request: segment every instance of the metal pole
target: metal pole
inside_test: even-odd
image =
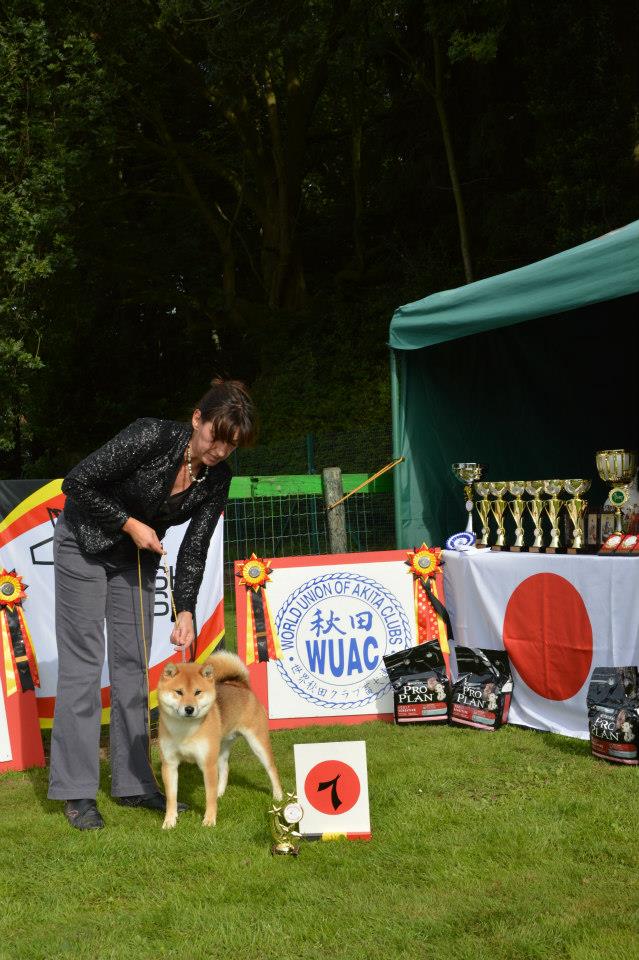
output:
[[[400,386],[398,365],[396,351],[391,347],[389,351],[390,368],[391,405],[392,425],[392,455],[395,460],[402,456],[402,439],[400,435]],[[398,466],[393,472],[393,489],[394,511],[395,534],[396,548],[402,546],[402,521],[400,491],[400,484],[402,465]]]

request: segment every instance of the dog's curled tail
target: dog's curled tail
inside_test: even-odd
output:
[[[246,664],[237,655],[225,651],[221,651],[212,655],[205,663],[213,667],[216,682],[234,681],[250,687],[249,674]]]

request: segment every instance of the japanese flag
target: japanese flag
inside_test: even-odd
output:
[[[514,687],[510,718],[513,723],[580,738],[588,738],[586,698],[588,683],[594,667],[639,665],[639,606],[636,602],[638,563],[634,558],[497,552],[477,550],[462,554],[446,550],[443,555],[446,604],[452,620],[455,643],[466,646],[507,650],[513,673]]]

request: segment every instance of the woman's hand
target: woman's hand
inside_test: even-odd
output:
[[[188,611],[182,611],[177,614],[177,620],[170,637],[170,642],[177,647],[182,648],[187,647],[195,641],[195,634],[192,614]]]
[[[166,553],[154,529],[130,516],[121,528],[130,536],[138,548],[151,551],[162,555]]]

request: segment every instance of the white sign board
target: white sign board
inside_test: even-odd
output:
[[[282,650],[282,659],[250,665],[252,687],[267,709],[272,727],[331,721],[352,722],[393,714],[393,699],[390,683],[383,661],[383,656],[415,645],[416,635],[412,576],[405,562],[405,551],[273,559],[268,561],[271,571],[265,593]],[[246,657],[246,587],[238,583],[236,593],[239,656]]]
[[[345,742],[300,744],[294,745],[297,797],[305,813],[299,827],[302,836],[318,837],[334,834],[345,835],[350,838],[369,839],[371,834],[368,788],[366,746],[365,741],[349,741]]]

